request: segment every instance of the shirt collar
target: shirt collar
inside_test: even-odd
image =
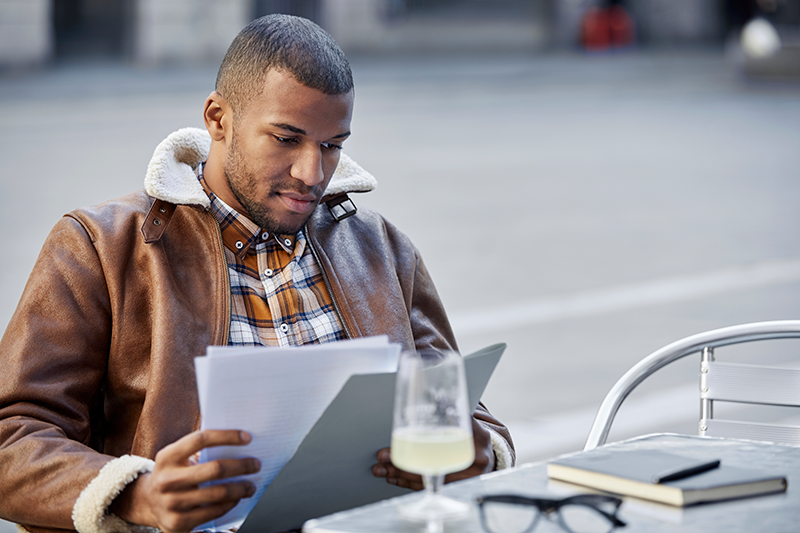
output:
[[[204,161],[197,165],[196,172],[199,182],[210,199],[211,205],[209,209],[219,224],[224,245],[241,260],[251,249],[255,252],[255,247],[260,243],[266,243],[271,237],[287,254],[292,254],[296,243],[300,240],[300,235],[271,234],[260,227],[248,218],[231,207],[220,198],[208,187],[203,175]]]

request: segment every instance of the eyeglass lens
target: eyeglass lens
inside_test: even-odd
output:
[[[551,522],[551,527],[545,527],[544,523],[539,524],[542,513],[536,506],[492,501],[483,501],[481,513],[484,527],[489,533],[529,533],[536,529],[538,533],[561,530],[571,533],[608,533],[614,529],[614,525],[605,516],[592,506],[579,503],[561,505],[557,510],[547,517],[550,519],[542,522]],[[554,521],[560,527],[555,527]]]
[[[614,527],[612,523],[596,509],[590,506],[581,504],[568,504],[560,507],[559,512],[561,521],[565,529],[574,533],[609,533]]]
[[[527,505],[523,505],[501,502],[485,501],[482,506],[482,517],[484,528],[491,533],[527,533],[533,530],[539,517],[539,511],[535,506]]]

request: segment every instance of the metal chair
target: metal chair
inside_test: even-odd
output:
[[[624,400],[644,379],[665,366],[688,355],[701,353],[700,393],[701,405],[699,435],[736,438],[800,445],[800,427],[785,426],[717,419],[713,418],[713,402],[718,401],[800,407],[800,369],[722,363],[714,360],[714,349],[722,346],[769,339],[800,338],[800,319],[743,324],[704,332],[678,340],[650,354],[625,373],[614,385],[604,399],[595,418],[584,448],[590,450],[605,443],[616,413]]]

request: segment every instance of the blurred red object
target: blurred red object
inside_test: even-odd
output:
[[[587,51],[603,51],[612,48],[622,48],[633,45],[635,41],[635,28],[633,18],[622,6],[616,5],[604,8],[590,8],[584,15],[582,22],[582,44]]]

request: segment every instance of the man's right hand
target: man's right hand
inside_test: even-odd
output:
[[[192,433],[167,446],[157,453],[152,473],[141,475],[124,489],[111,505],[111,512],[130,523],[155,527],[167,533],[190,532],[194,527],[221,516],[234,507],[242,498],[251,497],[256,490],[252,482],[244,480],[205,487],[199,487],[204,482],[257,473],[262,466],[256,458],[220,460],[199,464],[190,464],[190,458],[204,448],[226,445],[247,445],[252,437],[246,432],[234,430],[205,430]]]

